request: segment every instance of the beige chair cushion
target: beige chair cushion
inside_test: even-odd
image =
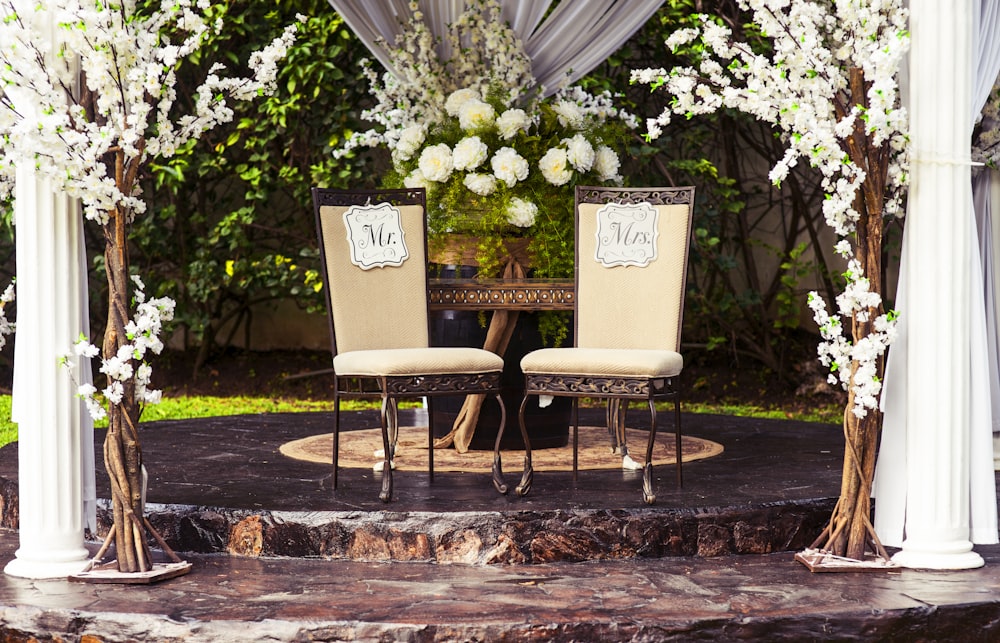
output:
[[[683,359],[680,353],[667,350],[639,349],[567,348],[547,348],[534,351],[525,356],[520,363],[522,371],[526,374],[560,374],[605,377],[672,377],[680,374],[683,367]]]
[[[366,376],[431,375],[455,373],[483,373],[503,370],[503,358],[484,349],[459,347],[432,347],[430,348],[413,348],[353,351],[337,354],[333,361],[334,371],[341,376]]]

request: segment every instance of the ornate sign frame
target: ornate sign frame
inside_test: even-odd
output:
[[[409,256],[399,208],[384,202],[376,205],[354,205],[344,212],[343,216],[352,263],[364,270],[389,266],[400,267]]]
[[[605,267],[626,266],[644,267],[657,259],[658,220],[659,212],[653,205],[647,202],[631,204],[607,203],[596,212],[597,221],[595,259]]]

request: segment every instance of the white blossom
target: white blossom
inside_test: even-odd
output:
[[[554,104],[553,108],[558,118],[559,123],[564,127],[574,129],[578,129],[582,127],[584,123],[584,112],[577,103],[569,100],[559,100]]]
[[[463,182],[466,188],[478,195],[483,196],[487,196],[491,194],[496,190],[497,180],[492,174],[478,173],[469,173],[464,177]]]
[[[853,391],[855,406],[851,411],[860,418],[876,407],[881,384],[877,379],[878,366],[895,334],[894,314],[878,314],[882,304],[880,295],[872,291],[851,243],[860,214],[854,209],[855,195],[866,179],[864,170],[853,163],[847,153],[847,138],[857,135],[859,118],[870,146],[886,145],[889,159],[885,214],[898,215],[906,183],[906,111],[900,105],[896,75],[908,46],[907,13],[900,0],[838,0],[831,2],[776,0],[737,0],[741,9],[751,11],[756,28],[770,40],[770,52],[759,53],[747,44],[734,41],[728,27],[704,15],[698,26],[675,31],[666,42],[673,51],[695,42],[704,54],[696,68],[680,67],[633,70],[632,81],[661,88],[673,96],[661,114],[646,121],[647,137],[660,137],[674,115],[690,117],[726,108],[740,111],[770,123],[780,132],[787,149],[768,176],[779,185],[800,160],[819,171],[824,192],[823,216],[838,238],[834,251],[849,260],[846,288],[837,298],[838,316],[830,316],[821,297],[812,292],[808,300],[823,339],[818,348],[820,362],[831,369],[831,380]],[[855,105],[836,104],[848,93],[850,69],[862,69],[867,86],[864,112]],[[841,318],[873,323],[874,331],[852,342],[847,339]]]
[[[430,182],[424,175],[420,168],[418,167],[411,173],[404,178],[404,186],[411,189],[416,188],[429,188]]]
[[[472,170],[478,167],[487,159],[489,151],[487,145],[477,136],[472,136],[462,139],[455,147],[453,153],[453,165],[455,170],[467,171]]]
[[[512,198],[507,210],[507,218],[508,222],[515,226],[526,228],[534,225],[536,216],[538,212],[538,208],[536,204],[518,197]]]
[[[459,109],[458,117],[460,126],[463,130],[470,131],[474,131],[491,126],[494,122],[496,115],[494,108],[490,104],[483,101],[473,99],[465,102]]]
[[[557,186],[563,185],[569,182],[573,178],[572,170],[569,165],[566,150],[562,148],[556,147],[548,150],[539,161],[539,168],[544,178],[551,184]]]
[[[612,149],[605,145],[600,145],[596,151],[593,169],[597,173],[599,181],[621,181],[621,177],[618,173],[620,166],[620,160],[618,154]]]
[[[448,145],[443,143],[424,148],[419,159],[419,168],[425,180],[433,182],[442,182],[447,180],[450,176],[454,168],[452,152]]]
[[[447,98],[444,105],[447,114],[454,117],[458,117],[461,109],[467,102],[475,100],[481,102],[482,98],[481,94],[476,89],[465,87],[452,92]]]
[[[532,123],[525,110],[518,108],[512,108],[504,111],[496,120],[497,127],[502,139],[507,140],[511,139],[520,132],[527,131]]]
[[[526,179],[529,172],[529,167],[527,161],[514,149],[509,147],[505,147],[498,150],[491,159],[491,165],[494,175],[497,179],[505,182],[508,187],[512,187],[518,182]]]
[[[224,78],[215,67],[196,90],[194,112],[179,116],[174,76],[179,61],[191,55],[222,27],[205,19],[206,5],[185,0],[166,0],[150,11],[137,11],[134,0],[112,5],[82,1],[56,2],[40,0],[23,14],[12,0],[0,3],[0,86],[6,88],[0,99],[0,196],[12,186],[12,169],[27,163],[69,196],[81,198],[86,218],[105,224],[109,212],[118,207],[133,215],[144,213],[145,204],[131,186],[117,186],[113,168],[102,160],[113,148],[121,151],[126,166],[154,157],[166,157],[212,127],[232,119],[231,100],[245,100],[273,91],[278,63],[293,40],[296,26],[290,25],[281,36],[249,58],[251,73],[248,77]],[[94,102],[89,112],[66,89],[76,83],[72,61],[77,59]],[[54,14],[60,25],[55,43],[37,33],[34,24],[48,13]],[[57,59],[49,55],[49,51],[59,51]]]
[[[402,130],[398,139],[392,150],[393,158],[395,162],[405,161],[411,159],[423,143],[426,137],[426,125],[422,124],[415,124]]]
[[[8,319],[5,309],[6,304],[13,302],[16,297],[15,285],[12,281],[5,289],[0,298],[0,350],[6,345],[7,337],[15,332],[16,324]]]

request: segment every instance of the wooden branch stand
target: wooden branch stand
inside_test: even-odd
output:
[[[83,571],[69,577],[70,581],[97,583],[148,584],[184,575],[191,571],[192,564],[180,559],[166,543],[145,517],[140,518],[132,516],[134,526],[141,532],[138,524],[140,520],[143,528],[151,534],[171,561],[170,563],[153,563],[150,570],[137,572],[119,572],[117,560],[103,562],[102,557],[115,540],[115,531],[113,527],[98,552]]]

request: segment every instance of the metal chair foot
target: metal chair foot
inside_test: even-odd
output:
[[[382,502],[387,503],[391,500],[393,491],[392,470],[391,466],[384,466],[382,473],[382,488],[379,497]]]
[[[533,479],[533,470],[531,462],[529,458],[525,458],[525,462],[524,471],[520,482],[515,489],[516,494],[522,497],[528,494],[532,485]]]
[[[506,495],[508,491],[508,487],[503,476],[500,456],[496,455],[493,462],[492,475],[493,485],[500,494]]]
[[[643,498],[646,504],[651,505],[655,504],[656,497],[653,490],[652,477],[653,468],[652,463],[647,463],[643,470],[643,481],[642,486]]]

